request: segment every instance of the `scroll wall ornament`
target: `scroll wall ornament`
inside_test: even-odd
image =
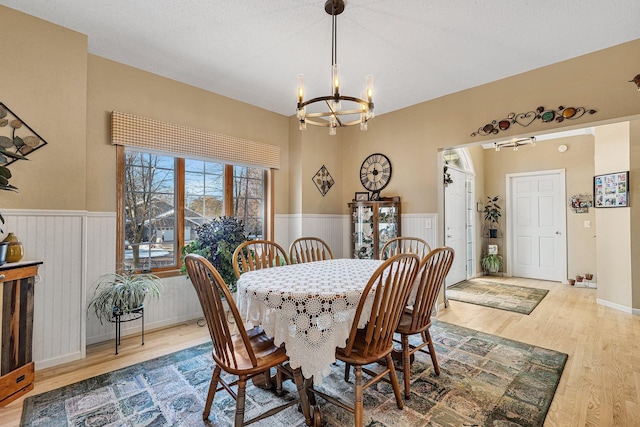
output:
[[[335,182],[326,167],[323,165],[313,177],[313,181],[316,186],[322,195],[324,197],[329,190],[334,184]]]
[[[637,74],[633,79],[628,82],[630,82],[634,83],[637,87],[637,90],[640,91],[640,74]]]
[[[513,125],[519,125],[526,128],[536,120],[540,120],[545,123],[553,122],[554,121],[559,123],[565,120],[574,120],[579,118],[586,114],[595,114],[597,111],[593,109],[588,109],[584,107],[568,107],[560,106],[556,109],[547,109],[540,105],[535,111],[531,111],[524,113],[509,113],[506,118],[499,120],[494,120],[487,124],[481,127],[476,131],[471,133],[471,137],[492,135],[508,129]]]
[[[7,166],[16,161],[16,160],[25,159],[25,156],[47,144],[43,138],[13,112],[4,104],[0,102],[0,165]]]

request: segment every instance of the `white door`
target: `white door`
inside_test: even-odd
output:
[[[466,173],[449,168],[448,170],[453,181],[445,187],[445,245],[454,249],[455,253],[454,260],[450,271],[446,278],[446,287],[467,279],[466,264],[467,255],[466,250]]]
[[[508,239],[511,250],[508,257],[508,267],[512,276],[555,281],[564,281],[566,269],[566,219],[564,170],[560,171],[546,171],[534,173],[507,175],[507,187],[510,191],[510,205],[511,211],[507,217],[510,223]]]

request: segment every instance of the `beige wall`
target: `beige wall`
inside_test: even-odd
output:
[[[640,308],[640,120],[635,120],[630,122],[630,126],[629,130],[630,136],[629,140],[630,148],[629,164],[630,174],[629,184],[630,215],[631,220],[630,233],[631,250],[630,254],[632,278],[632,307]]]
[[[353,128],[344,130],[348,141],[344,146],[345,177],[344,198],[349,198],[351,193],[361,188],[357,172],[361,162],[370,153],[379,151],[388,155],[394,167],[394,173],[386,193],[403,196],[403,213],[437,212],[439,208],[437,193],[440,187],[441,172],[437,166],[437,149],[442,148],[505,139],[521,135],[528,135],[582,127],[595,123],[605,123],[640,114],[640,101],[634,86],[627,81],[640,70],[640,40],[628,43],[463,91],[374,118],[365,133]],[[528,112],[539,106],[554,108],[561,106],[596,108],[597,113],[574,120],[547,123],[537,120],[527,127],[515,125],[501,134],[484,137],[470,137],[471,133],[493,120],[500,120],[511,112]]]
[[[86,159],[87,146],[86,142],[87,62],[87,36],[77,33],[5,7],[0,5],[0,39],[2,43],[2,77],[0,81],[0,101],[6,105],[44,139],[49,143],[28,156],[29,161],[19,161],[9,166],[13,176],[11,183],[19,188],[19,193],[0,191],[0,208],[70,209],[85,209]]]
[[[281,147],[281,169],[275,173],[276,187],[275,208],[277,213],[286,213],[289,205],[289,160],[289,147],[288,118],[271,112],[159,76],[89,54],[88,69],[89,90],[87,120],[88,134],[87,145],[88,149],[87,166],[92,172],[87,179],[87,209],[93,211],[115,211],[115,148],[110,144],[109,119],[111,111],[120,111],[154,119],[270,144]]]
[[[505,209],[506,182],[505,174],[548,170],[565,169],[566,189],[567,198],[580,193],[591,194],[594,171],[594,138],[591,134],[537,142],[535,146],[522,147],[517,151],[507,148],[498,152],[492,149],[484,150],[485,184],[484,188],[486,196],[500,195],[501,205]],[[595,209],[589,209],[588,213],[575,214],[567,205],[566,224],[567,228],[568,276],[572,277],[579,273],[583,275],[588,272],[595,275],[595,238],[596,232]],[[506,223],[509,212],[503,209],[502,218],[499,225],[502,231],[506,233]],[[568,145],[568,150],[561,154],[557,149],[560,144]],[[505,248],[501,248],[506,266],[508,262],[506,255],[507,240],[504,241]],[[584,228],[584,221],[590,221],[591,228]]]
[[[626,207],[620,208],[602,208],[596,209],[596,223],[598,231],[598,236],[596,245],[597,257],[598,289],[598,298],[622,306],[628,306],[632,300],[630,228],[630,208]],[[595,149],[595,174],[605,174],[629,170],[629,123],[625,122],[596,128]]]

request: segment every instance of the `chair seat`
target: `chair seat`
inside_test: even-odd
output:
[[[263,372],[265,366],[273,366],[284,363],[288,360],[284,346],[275,346],[273,339],[265,334],[260,327],[248,331],[249,340],[257,361],[257,366],[254,367],[248,355],[244,349],[244,345],[240,336],[234,336],[233,341],[234,352],[237,363],[237,369],[230,368],[227,372],[237,375],[241,373],[247,375],[251,375],[255,373]]]
[[[396,328],[396,332],[401,334],[410,335],[416,334],[421,332],[430,328],[431,322],[427,324],[420,328],[414,329],[410,328],[413,322],[413,311],[407,307],[402,314],[398,327]]]
[[[345,348],[336,348],[336,358],[345,362],[351,365],[365,365],[379,361],[385,355],[390,353],[393,349],[393,341],[387,350],[377,353],[368,355],[364,354],[366,346],[365,335],[366,331],[363,329],[359,329],[356,333],[352,351],[348,357],[345,353]]]

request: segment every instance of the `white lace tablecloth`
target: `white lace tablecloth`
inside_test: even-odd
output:
[[[328,375],[335,360],[335,348],[345,346],[355,316],[355,312],[365,286],[378,266],[382,264],[380,260],[338,259],[277,267],[243,273],[238,281],[237,306],[248,329],[261,324],[267,334],[273,337],[277,346],[284,342],[292,368],[301,367],[304,378],[314,376],[316,383],[320,383],[323,375]],[[368,314],[366,307],[361,319],[367,320]]]

